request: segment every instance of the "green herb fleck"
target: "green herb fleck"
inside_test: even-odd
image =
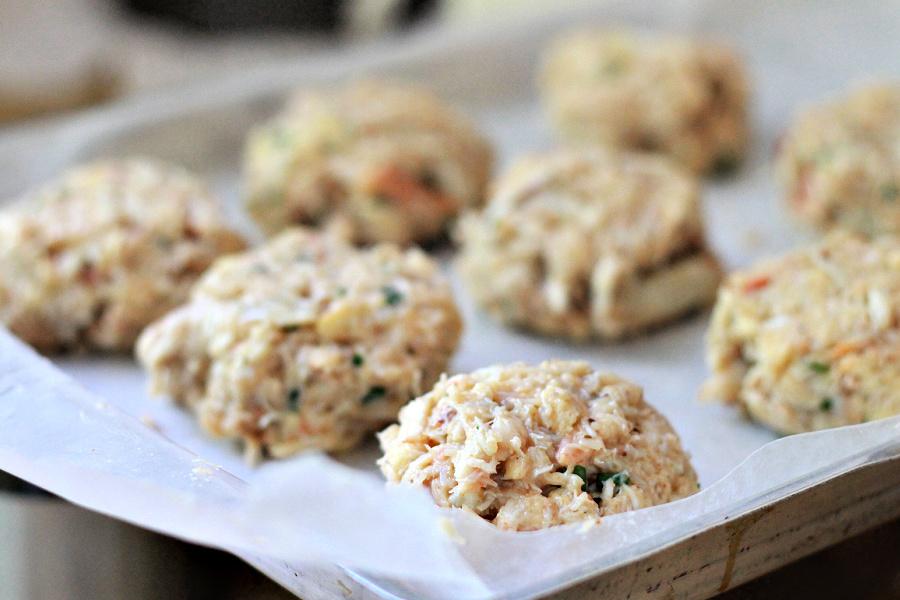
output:
[[[292,325],[288,325],[282,326],[282,332],[287,333],[292,333],[298,331],[300,328],[300,326],[295,324],[290,324]]]
[[[288,408],[292,411],[296,412],[298,410],[301,393],[300,388],[292,388],[288,393]]]
[[[819,407],[822,412],[830,412],[833,407],[833,400],[830,398],[824,398],[821,402]]]
[[[361,398],[360,402],[364,405],[371,403],[380,399],[386,395],[387,391],[386,387],[378,385],[376,386],[372,386],[368,392]]]
[[[589,493],[598,505],[602,502],[603,489],[606,481],[611,480],[615,487],[612,495],[617,495],[621,487],[631,484],[631,478],[624,472],[618,473],[598,473],[596,477],[589,483],[583,489]]]
[[[609,78],[613,78],[617,77],[623,73],[625,66],[623,60],[613,60],[602,65],[600,72],[601,77]]]
[[[697,486],[698,487],[696,488],[701,489],[701,485],[698,481]]]
[[[364,358],[361,354],[355,353],[354,353],[352,357],[352,362],[353,366],[358,367],[362,366],[365,363]]]
[[[579,465],[574,467],[573,474],[581,478],[584,483],[581,487],[581,491],[587,491],[587,472],[584,466]]]
[[[882,186],[880,193],[882,200],[888,202],[896,202],[900,196],[900,187],[897,183],[893,181]]]
[[[347,289],[344,287],[339,287],[335,289],[335,296],[338,297],[343,297],[347,295]]]
[[[382,289],[385,298],[385,302],[389,305],[396,305],[403,301],[403,295],[394,288],[390,286],[384,286]]]
[[[812,161],[817,164],[821,165],[830,161],[833,157],[834,153],[832,149],[827,147],[824,147],[819,149],[812,154]]]
[[[598,488],[602,487],[602,484],[611,479],[617,488],[622,486],[631,484],[631,478],[624,472],[620,472],[618,473],[599,473],[597,477],[597,482]]]
[[[827,374],[830,370],[830,366],[825,363],[817,361],[812,361],[808,363],[809,369],[816,373],[821,374]]]
[[[262,264],[255,264],[251,266],[251,272],[261,274],[265,274],[269,272],[268,267]]]
[[[262,201],[269,204],[284,204],[284,195],[281,191],[275,190],[269,190],[262,195]]]
[[[294,138],[293,134],[284,128],[277,128],[273,131],[273,135],[272,139],[275,146],[281,148],[290,146]]]
[[[711,165],[710,172],[714,177],[721,178],[727,177],[732,175],[737,171],[740,164],[740,159],[736,154],[726,153],[716,157]]]
[[[439,180],[435,173],[429,170],[426,170],[418,175],[417,179],[421,186],[429,190],[434,191],[440,189]]]

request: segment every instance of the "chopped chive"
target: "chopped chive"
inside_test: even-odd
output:
[[[355,353],[354,353],[352,357],[352,362],[353,366],[358,367],[362,366],[365,363],[364,358],[361,354]]]
[[[419,174],[418,178],[418,182],[425,188],[429,190],[439,190],[439,182],[438,178],[435,173],[429,170],[427,170]]]
[[[284,195],[281,191],[275,190],[270,190],[263,195],[262,198],[263,201],[270,204],[282,204],[284,201]]]
[[[820,149],[813,153],[812,158],[813,162],[817,164],[822,164],[827,162],[831,160],[834,154],[833,149],[826,147]]]
[[[735,173],[740,165],[740,161],[739,157],[733,154],[727,153],[716,157],[713,162],[710,169],[711,174],[715,177],[726,177]]]
[[[581,487],[581,491],[587,491],[587,472],[585,466],[578,465],[573,468],[573,474],[581,478],[584,483]]]
[[[292,388],[288,394],[288,408],[292,411],[296,412],[298,410],[301,393],[300,388]]]
[[[394,288],[390,286],[384,286],[382,289],[385,298],[385,302],[389,305],[396,305],[403,301],[403,295]]]
[[[377,385],[379,386],[372,386],[368,392],[359,400],[364,405],[365,405],[378,400],[385,396],[387,392],[387,388],[383,386]]]
[[[301,328],[299,327],[301,326],[294,324],[290,325],[286,325],[281,328],[284,333],[292,333],[297,331]]]
[[[293,135],[284,128],[277,128],[273,133],[273,141],[275,146],[280,147],[285,147],[291,144],[293,139]]]
[[[881,188],[880,193],[882,200],[889,202],[893,202],[900,198],[900,186],[895,182],[891,182],[886,184]]]
[[[613,60],[604,66],[602,74],[607,77],[616,77],[622,74],[625,67],[624,63],[620,60]]]
[[[809,369],[819,374],[824,374],[830,372],[830,366],[825,363],[817,361],[812,361],[808,363]]]
[[[348,290],[344,287],[339,287],[335,289],[335,296],[338,297],[342,297],[346,296]]]
[[[833,400],[830,398],[824,398],[821,402],[819,407],[822,412],[830,412],[833,407]]]
[[[600,489],[607,480],[611,479],[616,487],[620,487],[631,484],[631,478],[624,472],[617,473],[599,473],[597,476],[597,485]]]

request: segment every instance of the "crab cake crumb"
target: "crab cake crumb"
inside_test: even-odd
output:
[[[900,414],[900,241],[890,236],[871,241],[843,232],[833,232],[821,242],[760,263],[748,269],[730,274],[719,292],[708,335],[707,362],[712,374],[700,393],[703,397],[741,406],[753,418],[780,432],[790,434],[864,422]]]
[[[191,285],[217,256],[244,248],[243,239],[228,227],[218,200],[203,182],[179,167],[152,160],[136,159],[95,163],[74,169],[51,183],[25,194],[19,202],[0,212],[0,321],[18,336],[44,353],[76,349],[129,351],[144,326],[186,300]]]
[[[870,236],[886,233],[900,234],[900,85],[886,83],[864,87],[829,103],[804,110],[784,138],[778,161],[778,169],[789,207],[797,218],[821,230],[827,230],[839,226]]]
[[[748,108],[749,84],[742,61],[735,52],[721,45],[678,38],[646,36],[635,33],[583,30],[563,36],[547,53],[540,78],[541,89],[551,117],[564,137],[571,141],[607,144],[628,149],[666,153],[693,172],[725,174],[738,166],[745,155],[748,141]]]
[[[719,263],[706,246],[698,187],[693,178],[662,157],[597,149],[593,151],[565,151],[521,160],[495,183],[495,192],[483,212],[464,215],[456,234],[462,247],[458,265],[471,295],[494,316],[508,324],[547,335],[581,339],[592,337],[618,338],[673,319],[713,301],[721,273]]]
[[[359,243],[386,241],[404,245],[428,242],[438,238],[463,208],[481,205],[493,160],[491,147],[470,121],[430,93],[408,85],[366,82],[330,92],[307,90],[298,93],[280,116],[252,131],[247,145],[244,164],[246,203],[251,216],[269,235],[293,224],[326,224],[334,226]]]
[[[217,261],[195,286],[188,303],[147,328],[137,343],[138,359],[149,372],[152,392],[166,395],[196,412],[203,427],[214,435],[242,440],[250,461],[262,456],[283,457],[311,447],[338,452],[356,446],[366,435],[394,419],[401,406],[430,387],[444,371],[457,346],[462,324],[448,284],[439,276],[435,263],[417,248],[405,251],[387,243],[360,251],[337,237],[294,228],[281,234],[262,247]]]
[[[642,389],[612,374],[594,371],[588,364],[579,362],[548,361],[534,367],[521,363],[485,368],[471,373],[442,378],[432,390],[401,409],[399,422],[378,434],[384,454],[378,463],[388,482],[427,486],[439,506],[465,508],[506,530],[534,530],[568,523],[596,521],[605,516],[669,502],[697,492],[698,480],[678,437],[665,418],[644,401]]]

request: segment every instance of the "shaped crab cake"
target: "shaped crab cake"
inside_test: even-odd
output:
[[[822,230],[840,226],[871,236],[883,233],[900,233],[900,85],[881,84],[859,89],[845,97],[824,105],[806,109],[785,136],[779,158],[778,167],[789,207],[798,218]]]
[[[665,503],[691,495],[698,490],[697,477],[678,437],[665,418],[644,401],[642,389],[609,373],[596,372],[584,362],[547,361],[535,367],[520,363],[492,367],[440,380],[433,390],[402,408],[398,423],[378,434],[384,454],[378,463],[388,482],[427,486],[439,506],[465,508],[507,530],[532,530],[581,521],[597,521],[603,516]]]
[[[152,321],[186,300],[191,285],[217,256],[244,248],[243,240],[227,226],[219,202],[204,183],[178,167],[154,161],[136,160],[100,162],[69,171],[57,180],[24,195],[18,202],[0,211],[0,321],[15,334],[44,353],[77,348],[129,352],[140,331]]]
[[[748,137],[748,82],[741,59],[727,47],[677,38],[654,38],[630,33],[583,30],[564,35],[547,53],[540,78],[544,100],[552,119],[563,136],[572,141],[607,144],[630,149],[665,153],[695,172],[724,173],[734,169],[745,155]]]
[[[334,451],[351,448],[370,432],[393,420],[401,406],[434,384],[455,352],[461,332],[461,321],[448,284],[439,276],[435,263],[419,250],[404,251],[387,244],[360,251],[341,239],[294,228],[281,234],[262,247],[217,261],[192,290],[190,301],[147,329],[137,343],[138,358],[151,375],[151,389],[195,410],[203,427],[213,435],[243,439],[249,460],[263,454],[279,458],[310,447]]]
[[[697,185],[692,178],[661,157],[598,150],[589,152],[564,152],[521,160],[495,184],[495,193],[482,213],[465,215],[456,233],[462,245],[459,266],[470,293],[493,315],[511,325],[554,336],[582,339],[594,336],[613,339],[664,322],[712,302],[720,276],[719,263],[706,247]]]
[[[412,87],[368,82],[332,92],[304,91],[297,94],[280,116],[251,132],[245,155],[245,184],[248,210],[260,226],[270,234],[293,224],[332,223],[359,243],[389,241],[405,245],[430,241],[440,236],[462,208],[480,205],[492,163],[492,149],[469,121],[429,93]]]
[[[887,236],[872,242],[837,231],[815,246],[800,249],[728,276],[720,291],[709,331],[707,361],[713,375],[703,387],[702,396],[742,406],[751,417],[782,433],[796,433],[864,422],[900,413],[900,240]]]

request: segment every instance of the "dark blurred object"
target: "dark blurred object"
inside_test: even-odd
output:
[[[348,16],[354,11],[353,5],[373,1],[366,0],[119,0],[129,9],[143,14],[174,21],[194,28],[211,31],[255,30],[266,29],[331,32],[341,31],[347,27]],[[392,2],[379,1],[378,4],[389,7],[393,17],[391,21],[398,25],[407,25],[430,14],[437,5],[438,0],[396,0]]]
[[[12,475],[0,470],[0,492],[6,492],[18,494],[24,494],[36,496],[42,496],[51,497],[51,494],[42,489]]]

